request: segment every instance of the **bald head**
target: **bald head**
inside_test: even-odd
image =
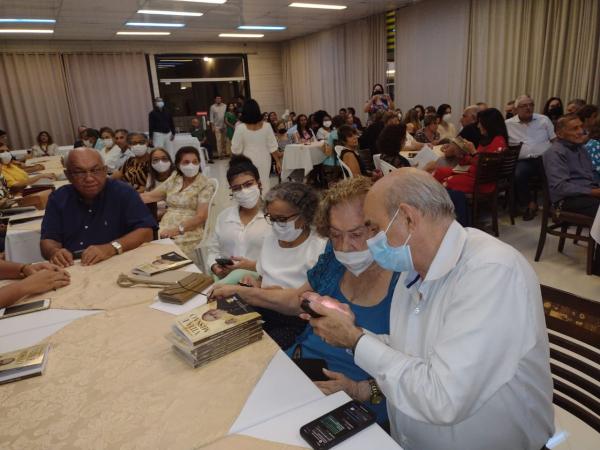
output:
[[[91,166],[98,165],[103,165],[103,161],[101,156],[99,152],[93,149],[83,147],[79,147],[70,151],[67,156],[65,162],[65,167],[67,171],[71,171],[74,166],[82,167],[91,164]]]
[[[377,198],[382,199],[384,207],[390,217],[395,213],[401,203],[409,204],[416,209],[423,215],[436,220],[445,219],[454,220],[454,207],[445,188],[427,172],[413,168],[403,168],[394,171],[380,180],[372,187],[367,196],[367,203]]]

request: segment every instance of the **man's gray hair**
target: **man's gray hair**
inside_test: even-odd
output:
[[[515,99],[514,104],[515,107],[519,107],[520,103],[524,100],[531,100],[533,103],[533,101],[532,97],[528,94],[521,94]]]
[[[464,112],[470,115],[475,116],[475,118],[477,118],[477,114],[479,111],[479,107],[476,105],[470,105],[466,107]]]
[[[319,202],[318,196],[313,188],[305,184],[297,182],[285,182],[271,188],[267,193],[264,200],[266,210],[269,204],[277,199],[285,202],[296,208],[307,225],[312,225]]]
[[[402,202],[412,206],[418,210],[425,216],[435,219],[455,219],[455,213],[454,206],[450,198],[446,189],[432,176],[426,172],[418,169],[410,168],[404,168],[396,171],[394,182],[387,191],[384,202],[388,216],[392,217]]]
[[[65,169],[70,170],[71,165],[73,157],[85,152],[89,152],[98,156],[100,162],[102,162],[102,158],[100,153],[94,149],[89,148],[85,147],[78,147],[69,151],[64,161],[64,165]]]

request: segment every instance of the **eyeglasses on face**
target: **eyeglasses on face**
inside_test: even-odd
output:
[[[268,213],[264,214],[264,216],[266,221],[270,226],[274,223],[286,223],[293,219],[297,218],[300,214],[298,213],[288,216],[272,216],[272,215]]]
[[[84,180],[89,175],[95,178],[98,178],[106,174],[106,166],[101,167],[95,167],[89,170],[79,170],[67,171],[67,174],[75,179],[80,180]]]

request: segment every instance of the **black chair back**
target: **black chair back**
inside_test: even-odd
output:
[[[498,181],[502,165],[503,158],[502,153],[482,153],[478,155],[476,178],[475,179],[475,192],[479,192],[479,188],[482,184],[495,183]]]
[[[522,145],[522,143],[514,146],[508,146],[502,153],[503,161],[502,166],[500,170],[499,178],[503,178],[509,180],[513,180],[514,176]]]
[[[541,286],[547,328],[549,333],[550,351],[550,363],[554,386],[554,403],[577,417],[600,433],[600,383],[600,369],[596,368],[600,365],[600,303],[582,298],[569,293],[545,286]]]

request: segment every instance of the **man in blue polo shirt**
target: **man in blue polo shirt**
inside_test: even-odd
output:
[[[128,185],[119,181],[108,179],[107,170],[99,153],[93,149],[83,148],[72,150],[67,157],[65,173],[71,184],[60,188],[50,196],[42,224],[41,235],[41,254],[53,263],[63,267],[73,265],[73,253],[81,252],[81,261],[83,265],[92,265],[137,247],[153,239],[153,232],[157,227],[156,222],[136,191]]]

